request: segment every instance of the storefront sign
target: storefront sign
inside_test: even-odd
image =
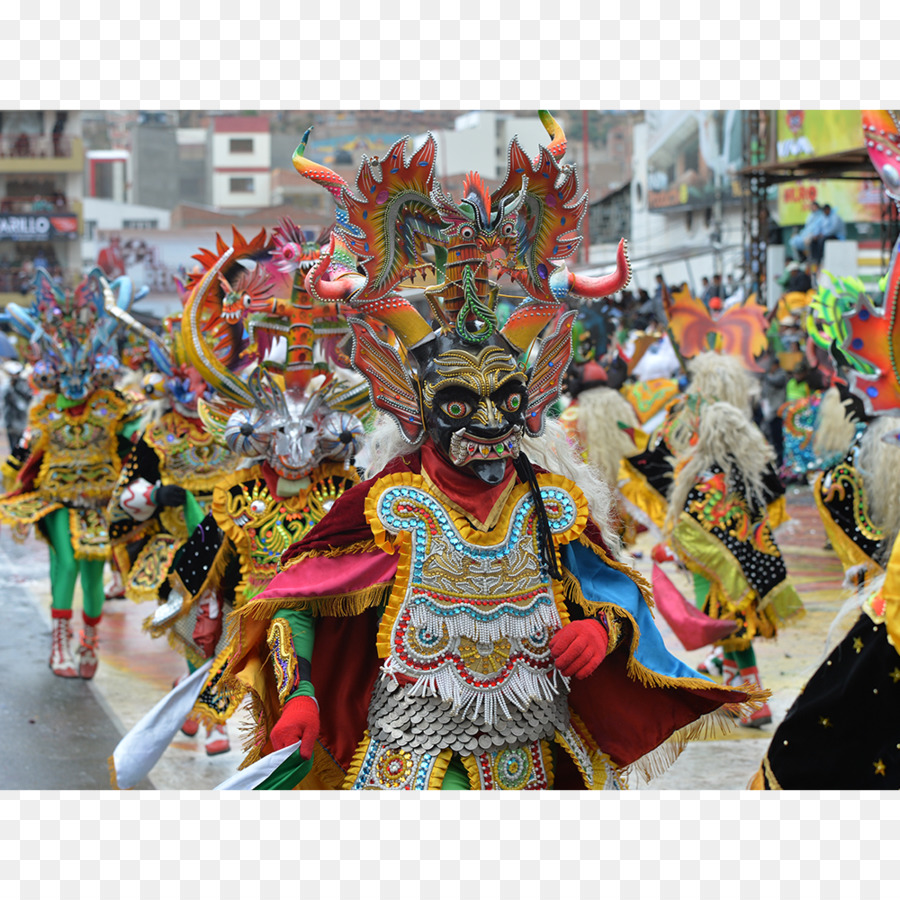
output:
[[[78,238],[78,216],[71,214],[50,215],[36,214],[16,215],[3,213],[0,217],[0,240],[27,241],[58,240],[73,240]]]

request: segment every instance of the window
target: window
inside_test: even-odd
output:
[[[235,154],[242,154],[253,153],[254,147],[254,143],[252,138],[231,138],[229,142],[229,152]]]
[[[231,193],[254,193],[254,179],[251,177],[232,177],[229,181],[229,189]]]
[[[122,227],[126,229],[142,230],[147,229],[158,229],[158,220],[154,219],[140,220],[130,220],[124,219]]]

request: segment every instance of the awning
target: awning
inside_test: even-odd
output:
[[[760,177],[768,184],[774,184],[809,179],[866,180],[877,180],[879,177],[870,160],[865,146],[836,153],[814,157],[798,159],[789,159],[745,167],[737,173],[741,178]]]

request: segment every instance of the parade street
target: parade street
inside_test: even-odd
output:
[[[16,544],[8,527],[0,529],[0,610],[5,626],[0,634],[0,672],[5,688],[0,706],[0,789],[109,789],[108,760],[121,736],[170,690],[173,681],[184,672],[184,660],[162,640],[152,640],[141,627],[155,606],[123,600],[107,601],[100,629],[101,663],[93,681],[55,678],[47,665],[50,601],[47,545],[33,537]],[[764,686],[772,689],[773,724],[760,729],[737,728],[727,739],[692,743],[666,773],[649,784],[633,776],[631,789],[744,789],[758,766],[776,726],[822,658],[827,632],[843,601],[841,565],[832,551],[824,549],[824,532],[808,486],[787,488],[789,520],[776,534],[790,574],[803,599],[807,616],[781,629],[777,640],[755,642]],[[192,738],[179,733],[141,787],[157,789],[211,789],[234,773],[242,759],[240,728],[250,720],[244,708],[228,724],[232,750],[215,757],[205,755],[202,730]],[[706,649],[686,653],[659,614],[655,618],[671,652],[695,666],[706,657]],[[645,534],[637,543],[639,569],[649,580],[651,543]],[[668,562],[665,569],[688,598],[693,597],[688,577]]]

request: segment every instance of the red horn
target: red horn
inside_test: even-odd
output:
[[[624,289],[631,280],[631,268],[627,253],[627,242],[623,237],[619,243],[616,256],[616,270],[608,275],[597,277],[580,276],[569,272],[569,292],[577,296],[589,298],[596,298],[608,296]]]

